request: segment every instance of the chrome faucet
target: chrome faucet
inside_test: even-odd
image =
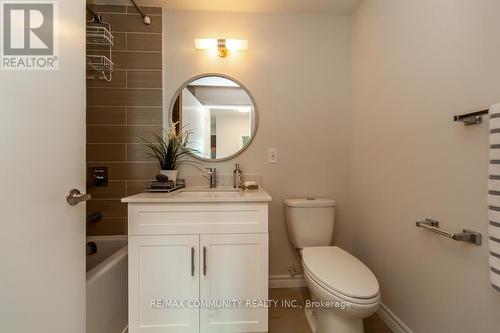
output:
[[[216,177],[216,168],[206,168],[208,177],[209,177],[209,187],[212,188],[216,188],[217,184]]]

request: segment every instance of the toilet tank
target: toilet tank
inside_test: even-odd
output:
[[[335,201],[330,199],[309,198],[311,199],[285,199],[285,215],[289,241],[295,248],[299,248],[319,246],[327,246],[331,245],[335,220]]]

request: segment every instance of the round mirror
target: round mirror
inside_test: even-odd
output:
[[[210,161],[218,161],[230,159],[238,155],[247,148],[255,135],[257,127],[257,115],[254,100],[247,89],[239,82],[227,76],[219,74],[204,74],[196,77],[188,81],[179,89],[172,102],[170,114],[170,120],[174,123],[178,123],[178,127],[190,132],[190,147],[195,151],[194,156],[200,159]]]

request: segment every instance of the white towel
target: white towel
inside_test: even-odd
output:
[[[490,156],[488,197],[489,217],[489,238],[490,254],[489,258],[490,268],[490,274],[492,286],[498,291],[500,291],[500,103],[490,107]]]

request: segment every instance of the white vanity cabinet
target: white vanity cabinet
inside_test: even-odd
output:
[[[172,235],[168,236],[129,236],[129,333],[138,332],[187,333],[198,332],[199,322],[199,313],[198,309],[180,308],[174,308],[166,310],[152,306],[152,301],[195,299],[199,298],[199,270],[191,268],[191,259],[194,267],[198,267],[198,258],[195,254],[199,252],[199,237],[195,235]]]
[[[268,234],[232,234],[218,235],[200,235],[200,242],[202,254],[200,284],[200,298],[208,300],[268,300]],[[200,332],[267,332],[267,308],[251,308],[252,304],[243,304],[243,308],[217,309],[201,309],[200,314]]]
[[[252,201],[216,202],[196,202],[168,201],[164,202],[141,200],[136,196],[123,199],[128,202],[129,220],[129,333],[211,333],[268,332],[268,312],[266,307],[261,306],[268,297],[268,202],[271,198],[264,192],[268,196],[261,202]]]

